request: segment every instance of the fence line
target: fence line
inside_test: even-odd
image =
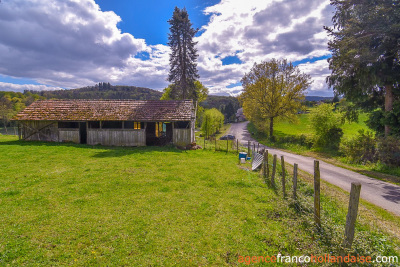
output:
[[[396,226],[388,227],[383,226],[384,231],[382,233],[382,218],[377,217],[373,212],[374,220],[366,220],[363,218],[369,210],[359,202],[359,195],[362,187],[356,184],[352,184],[353,191],[349,197],[348,193],[335,190],[332,196],[332,191],[327,195],[321,195],[321,187],[320,178],[319,161],[314,161],[314,169],[313,190],[310,188],[309,183],[298,179],[298,164],[294,163],[292,176],[289,174],[285,167],[284,156],[281,157],[281,170],[277,169],[277,155],[269,155],[267,150],[263,152],[264,159],[261,172],[263,179],[267,185],[273,188],[278,192],[281,191],[284,198],[286,197],[286,190],[292,191],[292,198],[287,199],[292,207],[300,214],[311,215],[310,219],[314,222],[316,233],[336,241],[333,241],[340,251],[350,251],[353,243],[354,234],[355,236],[359,230],[359,235],[365,235],[362,227],[355,227],[360,223],[374,225],[369,229],[378,230],[379,234],[390,240],[392,235],[400,239],[400,231]],[[350,199],[347,211],[341,199]],[[400,246],[393,241],[395,247],[400,252]],[[357,239],[358,244],[357,249],[362,243],[361,239]],[[276,180],[276,175],[281,176],[281,180]],[[270,165],[272,170],[271,177],[269,174]],[[373,232],[368,232],[370,236],[374,236]],[[248,148],[252,147],[249,141]],[[258,151],[252,150],[256,153]]]

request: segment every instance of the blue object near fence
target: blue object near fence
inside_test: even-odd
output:
[[[239,155],[239,159],[243,158],[246,159],[247,159],[247,153],[245,152],[240,152]]]

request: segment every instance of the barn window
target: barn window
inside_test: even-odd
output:
[[[177,121],[179,122],[175,122],[174,127],[175,128],[179,129],[183,129],[190,128],[189,125],[190,122],[188,121]]]
[[[58,122],[58,128],[79,128],[79,123],[77,122]]]
[[[89,121],[88,123],[88,127],[91,129],[99,129],[100,127],[100,121]]]
[[[102,128],[105,129],[122,129],[122,121],[103,121],[102,124]]]
[[[142,129],[144,128],[144,124],[140,122],[129,121],[125,121],[124,124],[124,128],[127,129]]]

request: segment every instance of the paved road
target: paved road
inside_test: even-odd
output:
[[[361,195],[362,198],[399,216],[400,216],[400,186],[395,185],[368,177],[352,171],[345,169],[320,161],[320,165],[321,179],[322,179],[343,189],[350,192],[351,184],[353,182],[357,182],[362,184]],[[278,158],[283,155],[287,163],[292,164],[297,163],[300,169],[301,169],[312,174],[313,170],[314,158],[284,152],[276,149],[268,148],[269,153],[277,154]],[[242,122],[240,123],[233,123],[229,134],[235,135],[243,145],[247,145],[247,141],[255,141],[247,130],[246,126],[248,122]]]

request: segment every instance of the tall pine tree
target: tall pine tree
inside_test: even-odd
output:
[[[193,41],[193,38],[198,30],[193,28],[187,12],[185,8],[180,9],[176,6],[172,17],[168,22],[170,25],[170,32],[168,37],[169,41],[168,44],[171,48],[170,61],[170,70],[168,78],[168,81],[172,83],[171,87],[170,96],[173,99],[192,99],[197,100],[197,96],[194,83],[199,77],[196,63],[198,56],[195,46],[198,43]]]

